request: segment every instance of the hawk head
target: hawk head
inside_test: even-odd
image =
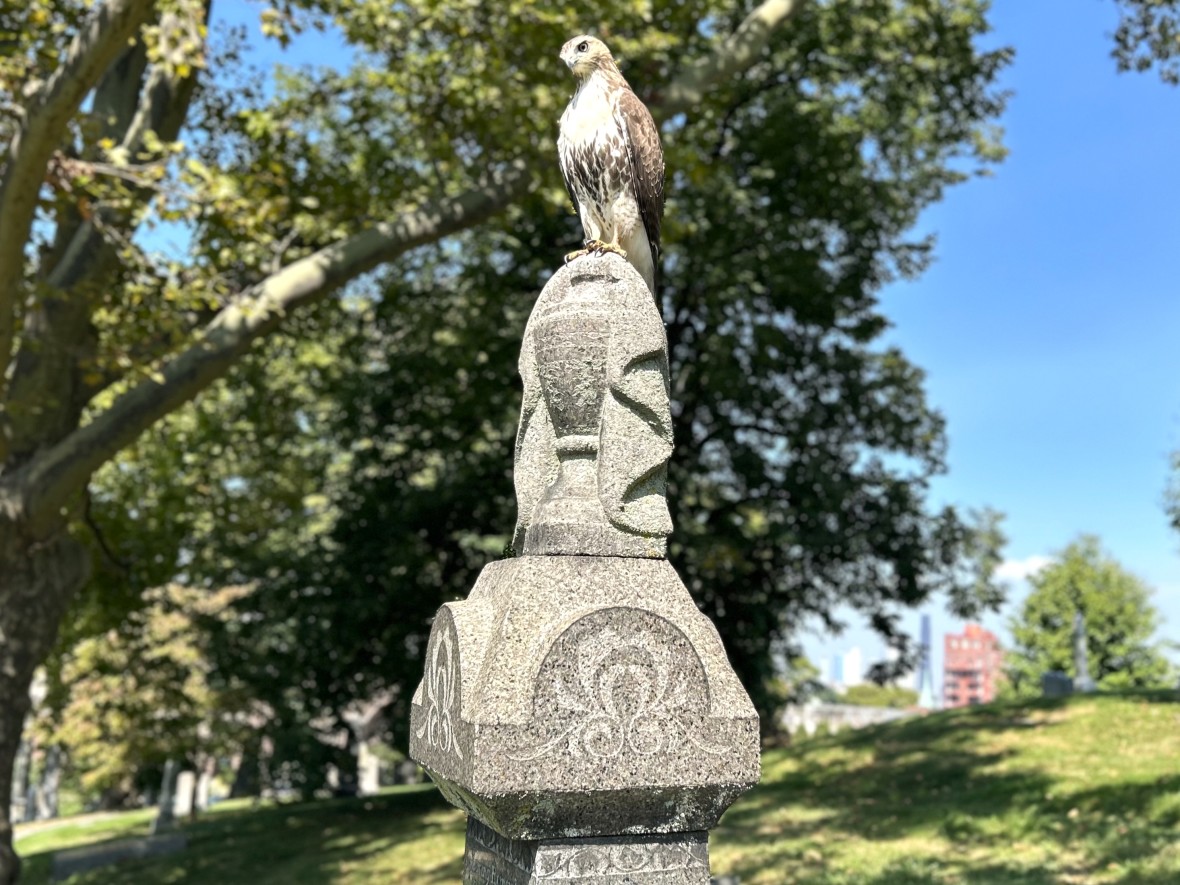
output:
[[[602,41],[592,36],[584,34],[573,38],[565,43],[560,53],[560,57],[567,65],[578,80],[583,80],[596,70],[604,68],[618,70],[609,49]]]

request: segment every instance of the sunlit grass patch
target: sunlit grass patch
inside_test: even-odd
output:
[[[714,869],[740,874],[743,883],[897,885],[903,883],[962,883],[968,885],[1059,883],[1180,883],[1180,738],[1180,705],[1174,692],[1147,695],[1091,696],[1029,704],[1001,704],[949,712],[832,737],[816,738],[765,756],[763,785],[731,810],[713,839]]]
[[[1175,692],[1148,695],[1092,696],[1027,704],[1002,704],[936,714],[840,735],[819,737],[764,755],[762,783],[729,811],[710,840],[715,872],[739,874],[743,885],[1172,885],[1180,884],[1180,702]],[[191,847],[183,854],[74,877],[70,885],[129,882],[151,885],[266,885],[282,883],[452,885],[461,879],[464,821],[431,787],[401,789],[375,798],[265,807],[228,806],[185,826]],[[19,849],[31,859],[28,883],[46,883],[52,849],[145,831],[152,814],[138,811],[84,828],[72,825],[19,839]]]

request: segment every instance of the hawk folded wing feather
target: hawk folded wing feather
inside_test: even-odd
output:
[[[652,245],[653,258],[658,258],[662,214],[664,203],[664,168],[663,155],[655,122],[647,108],[629,88],[620,98],[620,110],[627,124],[627,136],[635,193],[643,223],[649,241]]]

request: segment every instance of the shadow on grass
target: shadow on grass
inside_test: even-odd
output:
[[[1045,755],[1077,738],[1065,726],[1068,700],[976,708],[813,740],[796,749],[766,755],[767,780],[729,811],[715,838],[739,849],[731,871],[750,881],[766,870],[788,870],[797,885],[1042,885],[1089,881],[1095,872],[1116,864],[1126,867],[1125,885],[1175,885],[1180,882],[1174,862],[1155,863],[1180,838],[1180,766],[1149,782],[1144,777],[1088,788],[1075,779],[1063,789],[1061,779],[1038,767]],[[185,827],[190,848],[174,858],[127,864],[73,878],[70,885],[131,882],[147,885],[252,885],[369,882],[409,885],[451,885],[462,878],[463,821],[431,786],[378,797],[213,813]],[[825,865],[834,842],[905,840],[915,835],[932,837],[926,848],[873,872],[834,872]],[[1093,696],[1098,708],[1086,721],[1098,724],[1098,736],[1090,738],[1096,758],[1111,752],[1103,742],[1113,702],[1176,703],[1175,692],[1116,698]],[[1050,856],[1052,868],[1033,869],[1016,861],[1008,848],[1017,840],[1029,841]],[[30,856],[26,885],[48,882],[49,852]],[[1044,735],[1056,736],[1033,754],[1026,747]]]
[[[964,870],[956,870],[952,879],[948,879],[947,870],[937,863],[919,860],[906,860],[891,864],[876,875],[819,873],[814,876],[805,876],[796,880],[797,885],[946,885],[949,880],[959,885],[1057,885],[1060,881],[1054,873],[1035,871],[1002,863],[987,863]]]
[[[804,875],[792,880],[797,885],[947,885],[948,881],[960,885],[1060,885],[1064,882],[1089,882],[1089,878],[1085,870],[1033,870],[1017,865],[1000,862],[989,862],[967,867],[957,867],[951,872],[938,862],[913,860],[893,863],[876,875],[857,874],[832,874],[820,872],[813,875]],[[1175,872],[1166,871],[1134,876],[1127,880],[1135,885],[1176,885]]]
[[[754,877],[759,869],[791,869],[799,885],[941,885],[949,881],[967,884],[1086,882],[1094,871],[1123,866],[1134,869],[1124,881],[1153,885],[1180,882],[1176,869],[1155,874],[1153,862],[1180,839],[1180,774],[1082,789],[1081,779],[1065,780],[1041,768],[1054,743],[1075,741],[1076,733],[1067,730],[1031,751],[1021,734],[1051,734],[1068,722],[1063,710],[1071,703],[1097,702],[1099,723],[1105,702],[1177,703],[1176,692],[1145,693],[992,705],[808,741],[801,748],[767,756],[768,779],[727,813],[717,837],[739,849],[735,873]],[[891,865],[882,875],[835,873],[824,870],[824,858],[836,842],[901,840],[931,838],[931,851],[951,843],[955,857],[925,857]],[[1054,870],[1037,870],[1018,863],[997,862],[1017,840],[1044,847]],[[1095,750],[1095,765],[1112,750],[1099,743]],[[775,776],[774,768],[787,762],[787,773]],[[998,739],[979,739],[992,731]]]
[[[462,820],[454,814],[433,786],[421,789],[361,799],[312,802],[210,814],[184,826],[189,848],[172,858],[127,862],[69,878],[70,885],[97,885],[114,882],[133,882],[148,885],[208,885],[292,883],[328,883],[340,880],[341,872],[363,868],[376,855],[397,850],[402,843],[462,833]],[[452,861],[414,870],[404,878],[374,873],[372,881],[412,882],[424,885],[451,885],[461,879],[462,858],[456,853]],[[48,881],[53,855],[49,852],[26,856],[27,872],[21,884],[40,885]]]
[[[981,752],[978,740],[979,732],[1054,727],[1053,723],[1030,723],[1017,711],[982,708],[947,717],[913,719],[897,724],[809,742],[791,774],[775,782],[765,782],[725,817],[727,836],[738,842],[755,838],[741,834],[756,827],[757,821],[773,809],[789,803],[801,803],[823,809],[827,813],[815,827],[834,828],[869,839],[894,839],[926,824],[943,824],[952,813],[988,816],[1020,803],[1042,798],[1051,782],[1048,778],[1024,771],[993,771],[1016,751]],[[828,750],[840,751],[835,761]]]

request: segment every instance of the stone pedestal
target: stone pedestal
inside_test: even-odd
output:
[[[464,883],[475,885],[576,882],[580,885],[709,885],[707,833],[733,801],[760,778],[759,725],[755,710],[727,660],[719,636],[663,555],[671,524],[664,495],[667,458],[671,451],[666,344],[658,312],[643,279],[618,255],[579,259],[559,271],[542,292],[526,330],[521,359],[524,402],[515,458],[519,518],[514,537],[518,556],[486,566],[466,601],[445,604],[437,615],[426,652],[425,674],[412,702],[410,756],[425,768],[448,800],[469,813]]]
[[[1083,693],[1091,693],[1097,690],[1096,684],[1090,674],[1088,663],[1087,635],[1084,615],[1079,611],[1075,613],[1073,633],[1075,668],[1074,690]]]
[[[504,837],[472,816],[468,822],[463,885],[539,885],[562,882],[611,885],[710,885],[707,835],[704,831],[677,834],[541,840],[515,840]]]
[[[524,556],[486,566],[467,601],[445,604],[438,614],[428,648],[425,677],[413,700],[410,754],[429,771],[448,799],[510,838],[524,839],[709,830],[735,798],[759,780],[758,717],[727,661],[717,634],[667,561],[604,557]]]

